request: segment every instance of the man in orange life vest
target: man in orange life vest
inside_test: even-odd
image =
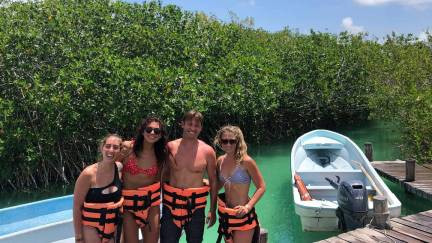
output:
[[[187,242],[202,242],[204,230],[205,212],[206,198],[210,189],[210,208],[206,220],[209,228],[214,225],[216,218],[216,200],[217,192],[216,169],[216,156],[213,148],[197,138],[202,129],[203,116],[200,112],[192,110],[184,114],[181,124],[183,131],[182,138],[169,142],[168,147],[170,158],[164,172],[164,178],[169,181],[163,185],[163,207],[161,223],[161,243],[169,243],[178,242],[181,235],[181,231],[185,229]],[[206,170],[208,175],[209,185],[204,185],[203,181]]]

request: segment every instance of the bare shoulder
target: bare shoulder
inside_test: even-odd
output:
[[[97,163],[93,163],[95,164],[92,164],[84,168],[85,169],[81,172],[86,175],[91,175],[95,173],[96,173],[97,167]]]
[[[200,148],[202,148],[206,153],[207,154],[211,154],[211,155],[215,154],[215,152],[213,148],[214,147],[212,147],[206,143],[201,140],[199,140],[199,144]]]
[[[181,139],[182,138],[174,140],[168,142],[167,145],[168,149],[170,149],[170,150],[174,148],[179,146]]]
[[[226,155],[222,155],[218,157],[216,161],[217,166],[219,166],[225,158]]]
[[[243,166],[249,167],[249,168],[257,165],[256,164],[256,163],[254,159],[248,155],[246,154],[244,157],[242,163],[243,161]]]
[[[84,168],[84,169],[81,173],[79,177],[81,180],[90,181],[93,176],[96,175],[96,169],[97,171],[96,163],[94,164],[92,164]]]

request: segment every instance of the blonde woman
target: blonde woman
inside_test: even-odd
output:
[[[103,243],[114,242],[117,225],[120,220],[120,214],[123,202],[121,177],[120,172],[122,164],[114,160],[121,150],[122,138],[115,134],[109,134],[102,139],[100,145],[101,160],[93,164],[86,167],[81,173],[75,183],[73,210],[73,218],[75,234],[75,242],[94,243],[101,242]]]
[[[218,131],[214,140],[214,144],[222,149],[225,153],[217,159],[217,170],[220,188],[224,187],[226,193],[218,194],[219,232],[218,243],[224,235],[225,242],[244,243],[258,242],[259,234],[259,223],[255,212],[254,207],[266,190],[266,186],[262,175],[255,162],[247,153],[247,146],[240,127],[228,125],[223,127]],[[253,182],[256,188],[255,192],[251,198],[249,196],[250,183]]]

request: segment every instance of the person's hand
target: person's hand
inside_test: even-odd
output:
[[[212,227],[215,223],[216,221],[216,217],[214,212],[209,211],[206,218],[206,222],[208,225],[208,227],[206,228],[208,228]]]
[[[122,149],[129,150],[133,148],[134,140],[130,140],[128,141],[123,141],[122,144]]]
[[[209,185],[209,180],[205,178],[203,178],[203,185],[205,186],[209,186],[210,184]]]
[[[131,141],[123,141],[121,147],[121,151],[117,155],[115,158],[116,161],[121,161],[125,159],[131,153],[133,146],[134,141],[133,140]]]
[[[240,205],[233,208],[236,210],[236,216],[238,217],[242,217],[248,213],[249,213],[251,208],[250,207],[247,203],[246,205],[242,206]]]

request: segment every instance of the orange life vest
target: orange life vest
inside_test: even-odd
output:
[[[160,198],[161,190],[161,186],[160,181],[151,185],[133,190],[129,190],[123,189],[122,194],[124,198],[123,208],[128,211],[132,213],[137,224],[140,228],[145,227],[148,223],[148,214],[150,207],[159,206],[161,201]]]
[[[95,227],[97,230],[101,238],[103,243],[108,242],[114,235],[117,226],[121,219],[122,207],[123,201],[122,197],[118,202],[100,203],[88,203],[84,202],[84,205],[82,209],[82,224],[88,226]]]
[[[165,183],[163,186],[163,204],[169,208],[171,212],[173,220],[177,227],[181,228],[186,223],[190,221],[195,210],[199,208],[205,208],[206,204],[207,196],[209,193],[210,186],[205,186],[197,188],[193,188],[181,189],[173,187]]]
[[[312,200],[312,198],[308,190],[300,176],[296,173],[294,175],[294,180],[300,195],[301,199],[302,200],[307,201]]]
[[[217,243],[221,242],[222,236],[224,236],[225,240],[228,241],[232,238],[232,231],[243,231],[250,230],[255,228],[255,231],[252,243],[258,242],[259,234],[259,224],[257,216],[255,212],[255,208],[252,208],[247,214],[240,218],[236,216],[236,210],[232,208],[227,207],[225,200],[225,193],[218,194],[218,204],[219,226],[218,231],[219,235],[217,241]]]

